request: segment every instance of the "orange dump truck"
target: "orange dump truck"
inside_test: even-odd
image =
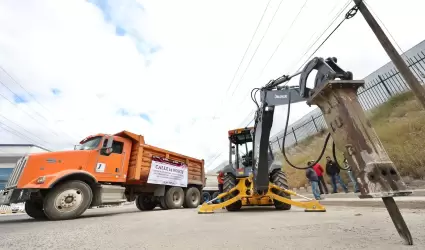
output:
[[[14,203],[25,202],[25,209],[28,215],[37,219],[63,220],[76,218],[90,207],[108,204],[116,204],[128,201],[135,201],[137,208],[141,210],[153,210],[157,205],[163,209],[186,208],[195,208],[200,204],[202,190],[205,184],[204,167],[204,160],[194,158],[145,144],[144,137],[127,131],[123,131],[113,135],[99,134],[87,137],[78,144],[73,151],[63,151],[43,153],[36,153],[25,156],[19,160],[10,176],[5,189],[0,194],[0,205],[8,205]]]

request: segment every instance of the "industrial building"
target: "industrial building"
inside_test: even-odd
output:
[[[49,150],[39,146],[31,144],[0,144],[0,190],[4,189],[6,183],[18,160],[22,157],[28,154],[32,153],[49,152]]]

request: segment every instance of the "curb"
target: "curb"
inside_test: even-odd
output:
[[[326,198],[323,200],[319,200],[320,204],[331,206],[335,206],[358,207],[363,207],[382,208],[386,208],[381,198],[359,199],[361,198]],[[404,209],[425,209],[425,197],[394,197],[395,201],[399,208]],[[295,200],[304,201],[301,199],[293,199]]]
[[[335,199],[333,198],[342,199],[349,199],[353,198],[361,200],[360,199],[359,197],[358,199],[359,193],[355,193],[351,192],[349,193],[345,193],[341,192],[341,193],[334,194],[330,194],[322,195],[326,198],[324,199]],[[410,195],[405,197],[425,197],[425,189],[415,189],[410,191],[414,192]],[[313,197],[312,193],[308,193],[304,192],[302,193],[297,193],[304,196],[305,196],[309,198],[313,198]]]

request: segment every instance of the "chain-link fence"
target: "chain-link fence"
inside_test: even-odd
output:
[[[386,102],[393,96],[409,90],[410,88],[392,63],[388,63],[364,79],[366,84],[358,90],[359,102],[365,111],[370,110]],[[296,145],[301,141],[318,133],[328,128],[320,109],[316,108],[290,126],[288,126],[285,143],[285,147],[291,147]],[[411,70],[420,82],[424,85],[425,75],[425,47],[424,50],[409,56],[403,56],[406,62]],[[282,151],[282,143],[283,131],[274,136],[270,141],[273,151]],[[425,45],[425,41],[418,45]]]

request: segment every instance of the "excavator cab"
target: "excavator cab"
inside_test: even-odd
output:
[[[236,129],[228,131],[229,145],[229,163],[223,170],[224,173],[231,173],[238,178],[248,177],[252,172],[252,156],[253,134],[253,127],[246,128]]]

